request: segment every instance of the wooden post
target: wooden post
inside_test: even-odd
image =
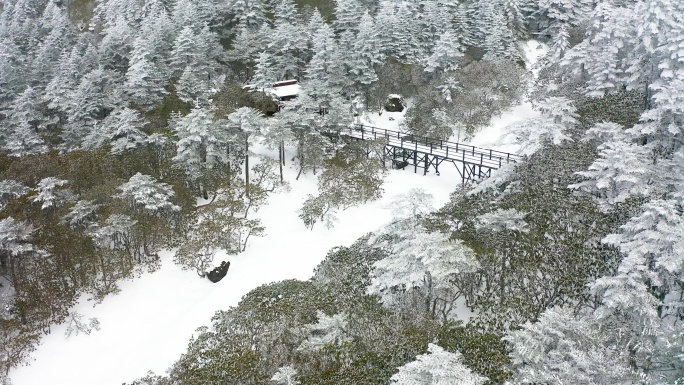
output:
[[[414,169],[414,173],[417,173],[417,150],[413,152]],[[416,150],[417,148],[417,143],[416,145]]]
[[[425,153],[424,166],[424,177],[427,173],[428,167],[428,156],[430,155],[426,154]]]

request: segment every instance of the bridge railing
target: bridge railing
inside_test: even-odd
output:
[[[367,125],[359,125],[350,126],[348,131],[350,135],[366,140],[384,138],[388,141],[388,144],[410,150],[425,152],[451,159],[460,161],[464,163],[477,164],[491,168],[498,168],[507,163],[515,163],[521,158],[517,155],[491,149],[479,148],[471,145],[419,136]]]

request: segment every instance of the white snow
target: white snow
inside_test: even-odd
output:
[[[301,87],[299,84],[294,84],[292,85],[280,86],[269,89],[269,91],[275,95],[280,98],[285,97],[298,95],[300,93]]]
[[[69,384],[74,385],[118,385],[144,375],[149,369],[161,374],[185,351],[188,341],[197,327],[208,325],[215,311],[236,305],[242,296],[259,285],[285,279],[309,279],[314,267],[323,259],[330,248],[340,245],[349,245],[361,236],[385,224],[391,217],[387,201],[413,187],[420,187],[434,195],[437,208],[447,202],[449,195],[460,183],[460,178],[454,166],[444,163],[440,169],[441,177],[431,173],[423,177],[421,169],[415,175],[410,166],[403,170],[391,170],[386,180],[384,197],[380,200],[339,213],[337,225],[329,231],[320,223],[312,230],[307,230],[297,215],[306,194],[316,192],[316,177],[304,174],[299,181],[295,181],[296,170],[289,163],[286,168],[286,180],[291,182],[292,192],[275,194],[258,213],[266,228],[267,237],[251,239],[245,253],[227,258],[231,263],[228,275],[216,285],[192,272],[184,272],[172,263],[170,252],[162,253],[162,269],[134,280],[120,283],[121,293],[109,297],[93,308],[91,301],[83,300],[73,309],[87,317],[98,317],[102,330],[65,338],[65,325],[53,326],[51,334],[44,337],[31,365],[15,369],[10,375],[13,385]],[[533,113],[529,105],[524,104],[502,116],[473,139],[472,144],[485,148],[498,140],[505,124]],[[386,113],[366,119],[368,123],[396,131],[403,113]],[[217,256],[215,263],[219,263],[224,256]]]
[[[316,192],[316,179],[311,175],[304,175],[295,182],[295,169],[287,165],[285,178],[292,183],[292,192],[275,194],[258,214],[266,226],[267,237],[251,239],[248,248],[243,254],[228,257],[231,263],[228,275],[216,285],[192,272],[183,272],[172,262],[170,253],[163,253],[162,269],[134,280],[121,283],[121,293],[106,298],[103,303],[93,308],[91,302],[83,301],[74,309],[88,318],[98,317],[102,329],[89,335],[82,334],[65,338],[63,325],[54,326],[50,335],[44,337],[31,365],[14,370],[11,376],[14,385],[58,384],[83,385],[117,385],[144,375],[148,369],[161,374],[183,353],[194,330],[203,325],[208,325],[215,311],[236,305],[242,296],[252,289],[262,284],[292,278],[305,280],[311,277],[313,269],[333,246],[352,244],[356,239],[388,222],[391,216],[387,203],[410,187],[419,185],[434,195],[436,203],[439,207],[448,201],[448,194],[461,182],[453,166],[439,176],[433,173],[423,176],[421,170],[415,175],[412,170],[391,170],[387,179],[384,197],[379,201],[338,213],[339,221],[333,229],[327,230],[323,224],[317,224],[313,230],[306,229],[297,214],[306,194]],[[214,260],[217,265],[222,259],[221,255]]]

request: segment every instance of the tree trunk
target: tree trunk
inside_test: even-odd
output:
[[[282,164],[284,167],[285,163],[285,152],[284,141],[281,140],[280,145],[282,153]]]
[[[248,198],[249,196],[249,151],[248,136],[246,136],[245,139],[245,146],[246,150],[245,159],[245,194]]]
[[[283,177],[283,171],[284,157],[284,153],[282,143],[282,141],[279,145],[279,165],[280,179],[282,184],[284,180]]]

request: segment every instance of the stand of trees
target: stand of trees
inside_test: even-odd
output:
[[[412,192],[393,223],[348,248],[333,249],[309,282],[285,281],[260,287],[246,295],[237,307],[216,313],[212,326],[202,328],[166,376],[149,375],[137,384],[277,383],[284,384],[553,383],[676,383],[683,380],[682,342],[684,152],[681,139],[684,117],[683,4],[674,0],[613,1],[501,0],[340,0],[313,4],[302,1],[81,1],[7,0],[0,5],[0,357],[0,381],[27,358],[49,325],[67,321],[78,330],[91,330],[70,309],[81,292],[99,299],[117,291],[117,282],[158,267],[158,250],[179,247],[174,261],[202,276],[210,268],[216,251],[243,252],[250,237],[263,235],[263,225],[251,216],[275,190],[287,187],[282,174],[286,148],[295,148],[298,173],[311,172],[319,176],[319,193],[306,201],[300,215],[306,225],[334,222],[333,212],[380,196],[384,169],[373,148],[383,143],[345,146],[333,140],[351,120],[351,103],[379,110],[389,92],[414,100],[407,121],[415,133],[442,138],[466,138],[521,98],[527,83],[520,43],[534,35],[551,48],[533,70],[537,74],[529,96],[540,115],[511,127],[511,136],[521,145],[525,159],[477,185],[457,190],[448,204],[436,211],[419,192]],[[243,83],[263,85],[293,77],[301,80],[302,94],[277,115],[269,95],[242,90]],[[257,139],[278,150],[278,160],[257,158],[249,151]],[[457,318],[464,308],[473,313],[466,325]]]

